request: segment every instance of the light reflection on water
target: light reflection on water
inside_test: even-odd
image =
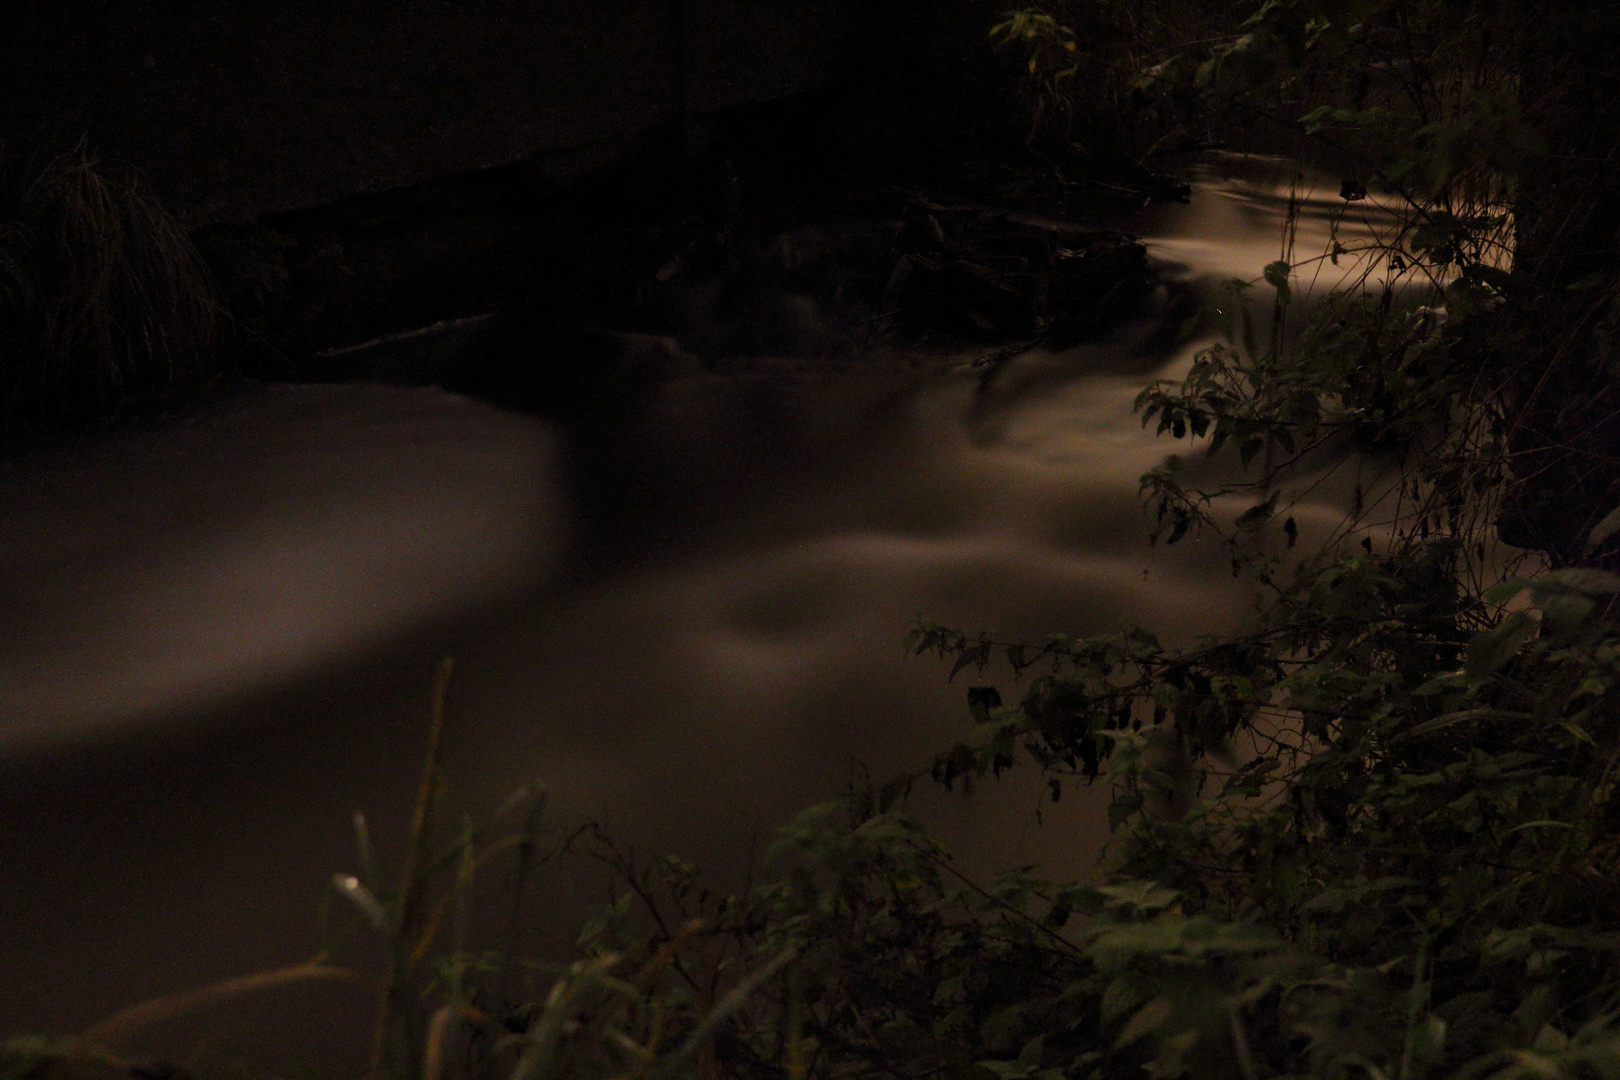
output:
[[[514,583],[554,568],[567,528],[554,478],[555,436],[536,425],[439,392],[368,386],[316,387],[271,386],[240,392],[171,424],[88,442],[45,459],[36,454],[0,472],[0,498],[10,510],[0,524],[0,556],[8,613],[0,644],[0,753],[14,755],[83,739],[104,740],[124,728],[270,686],[337,658],[383,646],[405,626],[508,593]]]
[[[1240,622],[1248,602],[1217,550],[1193,542],[1150,551],[1136,478],[1173,448],[1141,429],[1130,403],[1146,380],[1184,371],[1197,342],[1168,355],[1131,355],[1129,332],[1111,344],[1019,358],[984,389],[971,369],[765,376],[778,408],[765,418],[733,379],[691,374],[668,386],[614,454],[658,477],[650,500],[606,515],[628,554],[596,566],[568,547],[582,531],[563,465],[569,441],[547,425],[430,389],[312,386],[250,389],[182,419],[15,461],[0,477],[9,512],[0,526],[0,594],[11,615],[0,648],[0,1029],[69,1030],[141,997],[308,956],[321,883],[350,864],[348,814],[366,807],[382,835],[397,834],[413,787],[431,663],[443,652],[458,655],[447,766],[459,801],[476,808],[537,775],[549,782],[562,817],[594,815],[647,850],[678,849],[723,874],[736,872],[775,822],[835,792],[857,761],[875,777],[915,765],[965,727],[962,691],[936,664],[903,657],[899,639],[913,615],[1018,638],[1103,631],[1135,619],[1178,641]],[[919,799],[969,865],[1036,857],[1083,874],[1103,842],[1100,790],[1067,800],[1034,826],[1035,788],[1017,781],[965,800],[930,792]],[[1254,275],[1278,254],[1276,189],[1224,180],[1145,220],[1152,250],[1195,282]],[[368,1002],[318,997],[322,1029],[333,1039],[358,1027]],[[1340,511],[1329,500],[1298,513],[1304,531],[1331,528]],[[1322,215],[1306,216],[1298,249],[1326,238]]]

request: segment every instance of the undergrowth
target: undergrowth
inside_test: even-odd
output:
[[[86,418],[108,414],[133,395],[213,372],[216,307],[205,266],[183,229],[129,176],[106,172],[83,143],[55,156],[0,153],[0,424]]]

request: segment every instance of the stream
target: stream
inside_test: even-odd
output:
[[[1056,355],[1037,349],[1013,360],[988,383],[967,363],[766,366],[743,377],[694,371],[665,383],[624,433],[620,459],[644,464],[654,498],[615,501],[562,428],[429,387],[238,383],[196,405],[43,446],[11,448],[0,463],[0,836],[0,1032],[69,1033],[144,998],[312,956],[323,888],[333,872],[354,870],[353,811],[367,811],[385,864],[397,855],[419,772],[434,664],[454,655],[444,758],[453,804],[476,812],[536,777],[547,784],[556,821],[594,819],[644,852],[677,851],[725,881],[736,880],[779,822],[857,779],[912,768],[968,729],[964,685],[937,662],[905,656],[901,638],[913,617],[1021,638],[1102,632],[1135,620],[1178,642],[1241,624],[1250,602],[1218,548],[1195,541],[1150,549],[1136,478],[1178,447],[1142,428],[1130,405],[1146,381],[1183,372],[1203,338],[1163,350],[1145,321]],[[1195,288],[1258,272],[1277,257],[1290,169],[1270,161],[1238,178],[1207,165],[1189,204],[1153,207],[1123,227],[1143,236],[1168,278]],[[915,803],[968,868],[1038,860],[1057,872],[1087,874],[1106,841],[1104,784],[1035,813],[1041,791],[1016,773],[969,795],[919,791]],[[255,1058],[267,1045],[335,1055],[365,1028],[372,994],[337,987],[280,992],[238,1014],[250,1031],[207,1052]],[[1323,251],[1337,179],[1303,205],[1296,250]],[[1343,514],[1331,484],[1297,514],[1303,543],[1326,536]],[[557,912],[582,911],[601,898],[600,882],[552,882]],[[610,559],[589,557],[602,506],[619,540]],[[167,1055],[198,1036],[182,1022],[152,1035]]]

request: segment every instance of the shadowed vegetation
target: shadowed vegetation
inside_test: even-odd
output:
[[[204,265],[181,227],[140,190],[135,178],[104,173],[83,143],[55,157],[0,156],[0,419],[7,423],[89,418],[111,413],[132,396],[213,372],[215,307]]]

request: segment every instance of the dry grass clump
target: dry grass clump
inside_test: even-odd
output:
[[[130,395],[210,373],[215,363],[216,304],[205,264],[181,226],[139,188],[134,176],[103,173],[83,142],[56,157],[0,157],[0,423],[100,416],[116,410]]]
[[[141,1002],[71,1037],[6,1037],[0,1031],[0,1080],[176,1080],[215,1075],[128,1056],[162,1024],[281,989],[331,982],[374,988],[379,1006],[366,1080],[721,1080],[717,1043],[739,1046],[753,1036],[776,1080],[808,1080],[799,990],[786,986],[802,948],[782,933],[737,940],[734,928],[691,917],[665,920],[681,901],[705,905],[719,924],[715,898],[702,889],[670,890],[657,866],[638,869],[629,855],[590,827],[541,829],[546,793],[538,784],[520,788],[480,825],[465,817],[458,831],[446,820],[441,750],[453,662],[446,657],[437,668],[426,754],[397,887],[380,882],[366,817],[355,813],[359,874],[334,874],[330,883],[337,910],[322,915],[384,945],[383,970],[346,966],[325,949],[306,962],[231,978]],[[577,848],[604,859],[622,880],[623,899],[641,898],[653,917],[638,924],[625,904],[611,905],[582,929],[577,942],[583,956],[571,963],[550,963],[518,949],[526,888],[533,872]],[[481,870],[487,880],[494,863],[516,859],[501,899],[512,906],[505,949],[474,948],[474,895]],[[270,1078],[272,1074],[237,1061],[226,1076]],[[695,869],[681,866],[673,878],[686,883]],[[323,1075],[318,1061],[299,1074]],[[192,1060],[205,1060],[206,1044],[197,1046]]]

